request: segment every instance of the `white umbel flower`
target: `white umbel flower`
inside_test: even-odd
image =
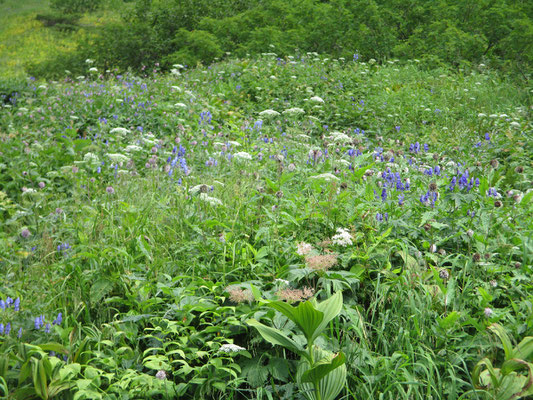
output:
[[[309,254],[313,249],[312,245],[304,242],[301,242],[297,244],[297,254],[302,255],[302,256],[305,255]]]
[[[333,133],[332,131],[330,138],[336,142],[343,142],[343,143],[347,142],[351,142],[352,138],[351,138],[347,135],[341,132],[335,131]]]
[[[130,130],[121,127],[117,127],[110,130],[110,133],[114,134],[123,135],[130,133]]]
[[[246,350],[245,348],[234,344],[224,344],[220,347],[219,352],[233,353],[231,352],[238,352]]]
[[[234,158],[241,160],[252,160],[252,156],[249,153],[245,152],[238,152],[233,154]]]
[[[310,102],[311,101],[318,103],[324,103],[324,101],[321,97],[317,96],[314,96],[310,98]]]
[[[330,173],[324,173],[319,175],[308,177],[311,179],[319,179],[327,181],[340,181],[340,179],[336,176]]]
[[[126,156],[122,154],[116,153],[113,154],[109,153],[107,155],[111,161],[115,163],[126,162],[130,159]]]
[[[211,197],[205,193],[200,193],[200,197],[199,198],[204,201],[209,203],[210,205],[215,206],[220,206],[223,204],[221,200],[217,199],[218,198]]]
[[[259,113],[259,116],[264,117],[272,117],[279,116],[280,114],[280,113],[276,111],[271,109],[267,109]]]
[[[290,108],[283,111],[283,114],[293,115],[304,114],[305,112],[302,108],[294,107],[295,108]]]
[[[338,228],[337,230],[337,234],[332,237],[333,244],[335,244],[344,247],[349,246],[353,244],[352,239],[352,237],[350,233],[347,229],[343,228]]]

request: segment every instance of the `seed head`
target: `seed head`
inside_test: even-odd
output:
[[[314,290],[308,287],[304,287],[303,289],[299,289],[285,288],[280,290],[276,293],[278,297],[290,303],[299,302],[310,298],[314,295]]]
[[[494,206],[497,208],[499,208],[503,206],[503,205],[502,201],[498,200],[497,199],[494,203]]]
[[[337,256],[334,254],[326,254],[324,255],[318,255],[310,256],[306,257],[306,261],[307,265],[310,269],[317,270],[327,270],[333,266],[337,263]]]
[[[450,279],[449,278],[449,274],[448,270],[445,269],[441,269],[439,273],[439,277],[444,280]]]
[[[499,166],[499,161],[496,159],[494,159],[490,161],[490,164],[493,169],[497,169]]]
[[[479,253],[475,253],[473,256],[474,263],[475,262],[479,262],[481,259],[481,255]]]
[[[231,301],[238,304],[240,303],[247,302],[251,302],[255,299],[250,289],[243,289],[237,286],[230,286],[226,288],[226,290],[230,295],[229,297],[230,301]]]

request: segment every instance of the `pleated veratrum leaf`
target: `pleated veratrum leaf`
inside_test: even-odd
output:
[[[304,382],[312,382],[319,381],[332,371],[345,363],[346,359],[343,353],[341,352],[335,355],[330,355],[322,359],[315,363],[314,367],[306,371],[302,374],[301,381]]]
[[[342,292],[336,292],[333,296],[326,300],[316,305],[317,310],[323,313],[324,317],[320,324],[316,330],[312,338],[312,341],[321,334],[326,327],[328,323],[336,317],[340,312],[342,308],[343,303]]]
[[[514,349],[514,358],[520,359],[525,361],[529,361],[533,362],[533,336],[528,336],[523,339]]]
[[[308,301],[300,303],[296,308],[287,303],[279,301],[273,301],[268,303],[268,305],[284,314],[288,318],[296,324],[302,331],[308,342],[318,336],[320,327],[324,319],[324,313],[316,309],[311,302]]]
[[[345,362],[342,365],[336,368],[324,376],[319,382],[319,388],[322,400],[334,400],[342,390],[346,383],[346,377],[347,371]],[[310,367],[308,359],[302,359],[297,371],[297,382],[301,391],[308,400],[317,400],[315,389],[312,383],[302,381],[302,376]],[[313,357],[320,360],[329,357],[333,357],[333,354],[318,347],[313,347]]]
[[[502,343],[503,348],[505,353],[505,359],[508,360],[514,358],[512,345],[510,340],[504,328],[500,324],[494,323],[487,328],[492,332],[497,335]]]
[[[277,329],[269,327],[261,323],[254,319],[250,319],[246,320],[247,324],[256,328],[264,339],[274,345],[280,345],[301,356],[302,357],[309,357],[304,351],[304,349],[294,341],[285,335],[284,333]]]
[[[491,362],[488,358],[484,358],[477,363],[472,373],[472,381],[476,387],[481,388],[488,386],[490,383],[493,387],[498,388],[501,376],[499,369],[494,368]]]

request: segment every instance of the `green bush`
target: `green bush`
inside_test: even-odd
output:
[[[50,7],[54,10],[64,13],[68,14],[72,14],[88,12],[93,12],[99,8],[102,4],[102,0],[51,0]]]

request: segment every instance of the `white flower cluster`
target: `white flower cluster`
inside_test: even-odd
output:
[[[208,196],[207,193],[200,193],[200,197],[199,198],[204,201],[209,203],[210,205],[215,206],[220,206],[223,204],[222,201],[216,198]]]
[[[330,138],[336,142],[349,142],[353,139],[352,138],[342,132],[334,131],[333,133],[332,131]]]
[[[113,153],[108,153],[107,156],[113,163],[117,163],[126,162],[130,159],[126,156],[118,153],[111,154]]]
[[[352,239],[352,237],[348,229],[342,228],[338,228],[336,232],[338,233],[332,237],[332,240],[333,244],[345,247],[353,244]]]
[[[96,155],[93,153],[89,152],[84,155],[84,161],[89,164],[93,165],[97,165],[101,162],[100,161],[97,155]]]
[[[272,117],[279,116],[280,114],[280,113],[276,111],[271,109],[267,109],[259,113],[260,116],[263,117]]]
[[[318,96],[314,96],[310,98],[310,101],[318,103],[324,103],[324,100],[320,97]]]
[[[224,344],[220,347],[219,352],[227,352],[225,353],[237,352],[246,350],[245,348],[234,344]]]
[[[238,152],[233,154],[234,158],[242,160],[252,160],[252,156],[249,153],[245,152]]]
[[[283,111],[283,114],[296,115],[300,114],[304,114],[305,112],[302,108],[294,107],[295,108],[290,108]]]
[[[297,254],[302,255],[302,256],[305,255],[309,254],[313,249],[312,245],[304,242],[301,242],[297,244]]]
[[[142,149],[142,147],[132,144],[133,145],[128,145],[125,149],[126,152],[134,152],[141,151]]]
[[[130,133],[130,130],[127,129],[122,127],[117,127],[110,130],[110,133],[114,134],[123,135]]]
[[[324,173],[322,174],[309,177],[311,179],[321,179],[327,181],[339,181],[340,179],[336,176],[330,173]]]

